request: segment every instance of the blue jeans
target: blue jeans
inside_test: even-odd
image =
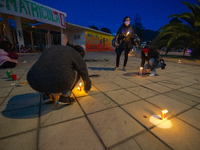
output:
[[[155,61],[155,58],[151,58],[147,64],[145,65],[143,70],[150,69],[151,67],[151,65],[152,67]],[[159,62],[156,67],[151,71],[154,71],[156,74],[156,68],[161,68],[161,66],[162,66],[160,62]]]

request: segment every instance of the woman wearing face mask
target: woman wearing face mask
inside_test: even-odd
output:
[[[119,37],[115,40],[117,40],[117,43],[119,43],[119,48],[117,53],[116,62],[116,66],[115,70],[119,70],[119,64],[121,53],[122,53],[124,49],[125,51],[125,56],[124,60],[123,69],[125,72],[125,68],[127,63],[128,58],[128,54],[133,47],[134,39],[134,31],[132,27],[130,25],[130,17],[128,17],[128,16],[124,18],[122,26],[120,27],[117,33],[117,37]]]

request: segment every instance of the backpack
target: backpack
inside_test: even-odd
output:
[[[115,36],[112,40],[112,46],[115,47],[119,47],[119,43],[118,45],[117,40],[119,35]]]

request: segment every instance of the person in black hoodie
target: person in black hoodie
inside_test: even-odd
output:
[[[128,54],[133,47],[134,39],[134,34],[135,36],[133,28],[130,25],[130,16],[129,18],[128,16],[123,19],[123,23],[121,27],[119,29],[117,33],[117,37],[116,40],[119,45],[119,48],[117,52],[116,62],[116,66],[115,70],[119,70],[119,65],[121,53],[125,50],[125,56],[124,60],[123,69],[125,72],[125,68],[128,60]]]
[[[57,103],[62,104],[71,104],[71,102],[75,100],[71,97],[70,99],[71,92],[76,84],[79,80],[80,76],[81,77],[84,83],[84,89],[86,93],[88,93],[91,87],[91,81],[90,81],[85,61],[83,59],[85,53],[83,48],[80,46],[76,45],[72,47],[68,46],[57,45],[49,48],[45,50],[35,64],[32,66],[27,75],[27,80],[31,87],[35,90],[45,94],[43,95],[43,99],[46,103],[53,102],[52,97],[49,96],[53,93],[62,93]]]
[[[145,68],[142,70],[144,71],[139,71],[139,74],[144,73],[149,73],[151,70],[151,74],[148,76],[155,76],[156,72],[156,68],[160,68],[165,69],[166,64],[165,64],[163,59],[161,57],[159,53],[156,49],[157,48],[155,48],[151,46],[146,46],[142,49],[141,56],[142,61],[141,63],[141,67]],[[149,62],[144,66],[145,62],[145,61]]]

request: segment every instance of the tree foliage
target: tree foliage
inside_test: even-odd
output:
[[[99,30],[96,26],[92,25],[88,27],[94,29],[96,30]]]
[[[165,46],[167,46],[167,49],[166,54],[171,48],[175,47],[179,47],[183,46],[188,48],[192,48],[193,49],[193,53],[192,56],[200,56],[200,0],[198,0],[199,5],[195,4],[191,4],[185,1],[181,2],[184,4],[192,11],[190,12],[185,12],[181,14],[175,14],[168,17],[174,17],[178,19],[181,19],[187,22],[187,24],[185,24],[179,21],[173,21],[170,23],[164,26],[159,29],[159,34],[154,41],[154,45],[159,49]]]
[[[103,27],[102,29],[101,27],[101,31],[108,33],[111,33],[111,30],[107,28]]]
[[[144,29],[144,28],[141,22],[141,19],[138,13],[134,16],[136,17],[133,19],[133,25],[132,26],[136,34],[140,37],[141,41],[145,40],[145,36],[142,30]]]

